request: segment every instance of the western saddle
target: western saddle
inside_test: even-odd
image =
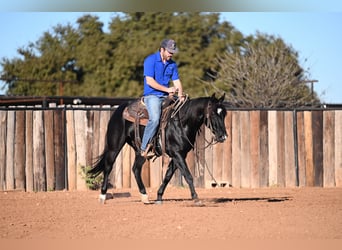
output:
[[[139,149],[141,146],[141,138],[140,134],[139,125],[146,126],[149,118],[147,109],[144,103],[143,96],[126,107],[123,112],[123,118],[133,123],[134,123],[135,143]],[[162,113],[161,117],[158,131],[152,140],[152,150],[157,158],[158,157],[165,154],[165,128],[170,116],[172,110],[173,111],[177,101],[176,97],[170,97],[164,99],[162,106]],[[161,146],[158,142],[159,136],[161,136]]]

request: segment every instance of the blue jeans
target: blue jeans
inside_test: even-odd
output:
[[[145,128],[142,141],[141,150],[146,150],[147,146],[147,145],[153,137],[157,131],[159,124],[161,115],[161,111],[162,103],[165,97],[161,97],[152,95],[147,95],[149,96],[144,96],[144,102],[146,106],[148,112],[149,118],[148,122]]]

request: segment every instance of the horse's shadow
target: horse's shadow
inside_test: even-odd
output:
[[[198,206],[203,207],[218,206],[225,203],[230,203],[234,204],[238,202],[249,202],[253,201],[258,202],[271,202],[269,203],[278,202],[285,202],[293,199],[293,197],[287,196],[282,196],[280,197],[250,197],[228,198],[224,197],[218,198],[203,198],[195,201],[189,198],[188,199],[178,198],[172,199],[174,198],[163,199],[163,203],[186,203],[186,206]]]
[[[293,199],[293,197],[289,196],[282,196],[278,197],[240,197],[232,198],[234,197],[228,198],[230,197],[210,198],[202,198],[198,200],[194,200],[190,198],[169,198],[163,199],[163,203],[186,203],[186,205],[191,206],[201,204],[201,206],[217,206],[221,204],[230,203],[234,204],[240,202],[252,202],[250,201],[259,202],[268,202],[272,203],[281,202],[285,202]],[[106,199],[127,198],[131,197],[131,193],[129,192],[121,192],[117,193],[107,193],[106,195]],[[134,202],[142,202],[139,200],[134,200]],[[156,201],[151,200],[152,203]]]

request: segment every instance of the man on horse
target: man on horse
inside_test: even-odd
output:
[[[147,109],[149,117],[149,119],[144,131],[141,147],[141,155],[146,158],[148,156],[151,145],[151,140],[157,132],[160,121],[163,100],[169,95],[173,95],[177,90],[181,101],[184,101],[183,90],[181,82],[179,78],[177,65],[172,59],[173,54],[178,52],[178,49],[174,40],[170,39],[164,39],[161,43],[159,51],[146,57],[144,61],[144,86],[143,99]],[[169,85],[171,79],[174,86]]]

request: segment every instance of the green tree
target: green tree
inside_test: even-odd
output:
[[[171,12],[167,13],[143,12],[121,13],[113,17],[109,24],[109,33],[103,32],[103,23],[94,15],[85,15],[79,18],[74,26],[70,24],[53,27],[52,32],[45,32],[37,42],[31,43],[25,48],[18,49],[19,57],[12,59],[3,58],[1,62],[3,68],[2,77],[7,78],[8,94],[33,95],[72,95],[124,97],[139,97],[143,90],[143,60],[149,54],[157,51],[163,38],[172,38],[176,40],[180,52],[173,57],[179,66],[179,73],[186,93],[193,97],[208,95],[215,91],[226,92],[229,100],[249,106],[277,105],[285,101],[293,105],[313,101],[308,94],[308,89],[303,82],[305,75],[297,60],[297,54],[282,41],[271,36],[258,35],[245,37],[228,22],[220,22],[218,13]],[[273,93],[281,93],[281,98],[275,99]],[[286,87],[280,90],[275,87]],[[61,85],[61,80],[66,82]],[[267,96],[266,90],[270,92]]]

